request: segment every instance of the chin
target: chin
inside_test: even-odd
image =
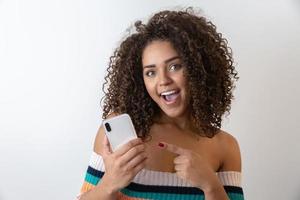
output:
[[[184,113],[182,109],[176,109],[172,110],[168,109],[162,109],[161,107],[162,112],[167,116],[171,118],[176,118],[180,117],[184,115]]]

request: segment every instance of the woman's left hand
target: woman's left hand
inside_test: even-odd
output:
[[[192,186],[200,188],[204,191],[209,190],[216,185],[220,184],[216,175],[213,169],[209,165],[207,161],[200,155],[190,150],[179,147],[173,144],[164,143],[160,143],[160,148],[167,150],[178,155],[174,160],[174,166],[177,176],[189,182]]]

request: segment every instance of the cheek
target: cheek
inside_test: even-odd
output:
[[[155,93],[155,87],[153,83],[150,82],[152,81],[146,80],[144,78],[144,83],[147,91],[150,96],[151,96],[152,98]]]
[[[185,76],[178,76],[176,80],[177,83],[179,87],[181,87],[182,90],[183,88],[183,93],[187,99],[187,96],[189,96],[189,89],[188,82]]]
[[[175,82],[181,87],[182,87],[186,88],[187,84],[187,80],[185,76],[182,74],[178,76],[177,75]]]

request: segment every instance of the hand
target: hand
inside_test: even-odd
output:
[[[103,177],[102,182],[104,184],[108,187],[111,192],[116,192],[125,187],[132,181],[135,176],[145,165],[146,158],[145,147],[141,139],[134,139],[123,145],[114,152],[112,152],[109,142],[105,135],[103,142],[103,154],[102,156],[104,161],[105,167],[105,173]]]
[[[205,159],[200,155],[190,150],[179,147],[173,144],[163,143],[158,144],[161,148],[176,154],[178,155],[174,160],[174,168],[176,172],[177,176],[189,182],[192,186],[197,187],[205,191],[209,190],[216,185],[220,184],[217,178],[213,169],[209,165]]]

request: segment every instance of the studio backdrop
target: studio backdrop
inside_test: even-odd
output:
[[[0,178],[0,200],[36,199],[51,200],[55,199],[60,200],[74,199],[79,192],[93,147],[94,138],[101,123],[101,114],[100,100],[103,95],[101,90],[109,58],[135,21],[139,19],[145,21],[155,12],[165,9],[177,9],[192,6],[197,9],[217,26],[217,30],[228,40],[228,44],[232,49],[236,67],[240,77],[234,93],[235,97],[230,115],[224,118],[222,129],[232,134],[239,142],[242,156],[243,187],[246,199],[259,200],[281,199],[300,200],[300,124],[299,95],[300,53],[300,3],[296,0],[282,0],[274,1],[268,0],[228,1],[206,0],[189,1],[185,0],[151,0],[137,1],[63,0],[44,1],[38,0],[0,0]]]

